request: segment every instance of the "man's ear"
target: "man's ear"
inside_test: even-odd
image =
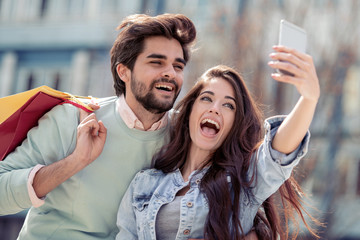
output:
[[[129,68],[124,65],[120,63],[116,66],[116,70],[119,77],[123,82],[129,82],[130,78],[130,76],[131,72]]]

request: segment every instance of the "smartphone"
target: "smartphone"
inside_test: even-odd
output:
[[[279,44],[280,45],[286,46],[292,48],[293,48],[301,52],[306,52],[307,39],[307,35],[306,31],[302,28],[294,24],[283,19],[283,20],[280,21]],[[292,74],[286,71],[280,70],[277,71],[283,74],[293,75]]]

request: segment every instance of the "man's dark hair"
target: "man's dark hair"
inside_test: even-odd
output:
[[[136,60],[138,56],[144,49],[144,40],[149,37],[156,36],[163,36],[169,39],[176,39],[181,44],[185,62],[189,61],[190,53],[190,48],[196,37],[196,30],[192,20],[181,14],[164,14],[153,17],[143,14],[134,14],[136,15],[131,15],[124,19],[117,29],[122,31],[118,35],[110,52],[111,60],[111,69],[113,76],[115,90],[117,97],[125,93],[125,84],[118,75],[116,69],[118,64],[121,63],[132,71]]]

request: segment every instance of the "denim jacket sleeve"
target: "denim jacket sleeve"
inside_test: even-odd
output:
[[[132,181],[129,186],[122,200],[118,211],[117,218],[117,224],[119,231],[119,232],[116,237],[116,240],[126,239],[127,240],[138,239],[137,230],[136,216],[132,204],[132,198],[137,179],[139,177],[139,173],[137,173],[137,174]]]
[[[271,195],[276,192],[279,188],[291,175],[293,168],[299,163],[300,159],[304,157],[308,150],[308,146],[310,138],[310,134],[309,130],[296,150],[289,154],[285,154],[277,151],[270,146],[278,128],[286,116],[275,116],[265,120],[265,136],[264,141],[253,156],[257,162],[256,167],[256,183],[252,191],[256,199],[261,202],[265,200]]]

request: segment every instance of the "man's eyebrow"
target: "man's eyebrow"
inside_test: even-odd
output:
[[[180,58],[176,58],[175,61],[178,62],[183,63],[181,64],[186,65],[186,61],[184,59]]]
[[[148,55],[147,58],[153,58],[162,59],[166,60],[167,58],[166,56],[161,54],[156,54],[155,53]],[[184,59],[180,58],[176,58],[175,61],[184,64],[182,65],[186,65],[186,61]]]
[[[151,54],[146,57],[148,58],[155,58],[162,59],[166,59],[168,58],[164,55],[160,54]]]

